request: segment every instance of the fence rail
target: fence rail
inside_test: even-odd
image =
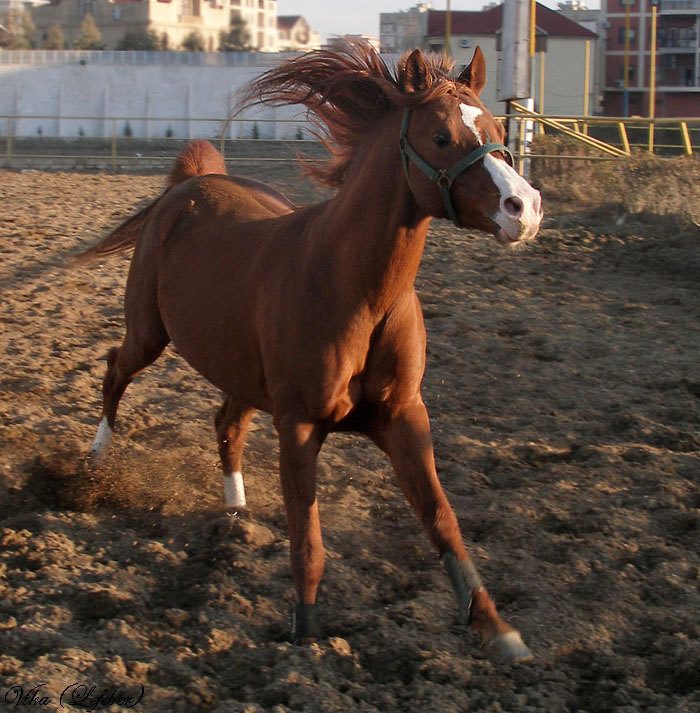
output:
[[[135,50],[123,51],[99,50],[0,50],[0,64],[31,65],[36,66],[77,64],[130,66],[135,65],[226,66],[265,67],[272,66],[288,57],[296,56],[295,53],[229,52],[142,51]]]
[[[297,119],[243,117],[232,120],[221,118],[189,118],[114,116],[110,117],[76,116],[19,115],[0,115],[0,165],[7,168],[50,160],[99,162],[96,168],[115,170],[119,167],[145,165],[170,161],[188,136],[134,137],[118,129],[126,123],[151,122],[211,125],[208,137],[217,143],[227,162],[291,162],[299,159],[289,150],[286,156],[272,155],[281,151],[256,151],[256,147],[273,144],[280,148],[288,144],[292,147],[319,145],[309,141],[305,121]],[[691,155],[700,150],[700,117],[662,119],[580,116],[543,116],[525,110],[520,114],[510,116],[516,123],[515,153],[521,165],[526,159],[555,158],[566,160],[613,160],[627,157],[636,149],[669,155],[680,154]],[[18,120],[27,119],[64,122],[99,121],[106,127],[101,137],[69,136],[31,136],[17,134],[14,128]],[[533,124],[537,124],[540,134],[574,137],[590,150],[585,154],[557,154],[537,152],[524,137],[532,134]],[[290,126],[282,138],[269,139],[256,136],[257,126],[271,123]],[[243,138],[226,137],[230,121],[252,127],[250,136]],[[601,155],[590,152],[599,150]]]

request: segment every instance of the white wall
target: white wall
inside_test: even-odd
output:
[[[222,129],[222,119],[228,115],[235,93],[243,84],[264,71],[267,67],[183,66],[148,65],[133,66],[62,64],[36,66],[17,64],[0,64],[0,115],[41,116],[60,116],[64,118],[25,118],[13,120],[14,136],[44,136],[77,137],[107,137],[112,135],[113,117],[125,117],[117,119],[117,134],[123,137],[127,117],[139,117],[128,122],[134,137],[165,137],[169,127],[174,137],[219,137]],[[245,113],[246,122],[230,124],[226,135],[232,138],[250,137],[256,122],[260,138],[294,138],[299,127],[307,126],[299,107],[257,107]],[[0,117],[0,134],[6,134],[8,122]],[[281,123],[279,119],[290,119],[299,118],[293,124]],[[197,121],[197,119],[215,119],[220,121]],[[70,119],[71,116],[95,118]],[[259,121],[272,119],[276,122]]]

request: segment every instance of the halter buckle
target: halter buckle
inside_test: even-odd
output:
[[[435,180],[438,186],[442,189],[450,189],[453,182],[453,178],[451,177],[446,169],[440,169]]]

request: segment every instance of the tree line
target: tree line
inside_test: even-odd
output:
[[[72,47],[67,47],[62,28],[56,24],[49,27],[40,43],[36,43],[36,27],[27,8],[21,10],[11,9],[4,18],[0,16],[0,48],[9,50],[24,49],[35,49],[58,50],[66,49],[101,50],[105,49],[101,34],[92,14],[87,13],[81,24],[79,38],[72,43]],[[116,46],[116,50],[163,51],[182,49],[189,52],[205,51],[206,47],[204,38],[199,31],[192,31],[183,40],[180,47],[171,46],[167,33],[160,34],[152,30],[141,30],[126,33]],[[248,51],[252,50],[246,24],[239,14],[232,13],[229,29],[219,33],[219,51]]]

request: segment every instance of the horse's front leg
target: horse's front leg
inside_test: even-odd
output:
[[[529,660],[533,657],[519,634],[499,616],[464,546],[456,517],[437,476],[428,416],[421,398],[416,396],[410,403],[392,408],[383,408],[380,416],[372,426],[369,434],[390,457],[398,483],[410,504],[417,513],[428,536],[440,554],[454,589],[460,611],[475,631],[480,634],[486,652],[489,657],[500,662],[513,662]]]
[[[275,420],[279,436],[280,448],[280,471],[283,494],[286,508],[290,546],[291,573],[298,597],[293,617],[291,637],[294,644],[314,640],[320,636],[320,626],[316,604],[317,590],[324,571],[324,554],[316,493],[316,466],[318,453],[327,433],[317,424],[292,414],[286,414]]]

